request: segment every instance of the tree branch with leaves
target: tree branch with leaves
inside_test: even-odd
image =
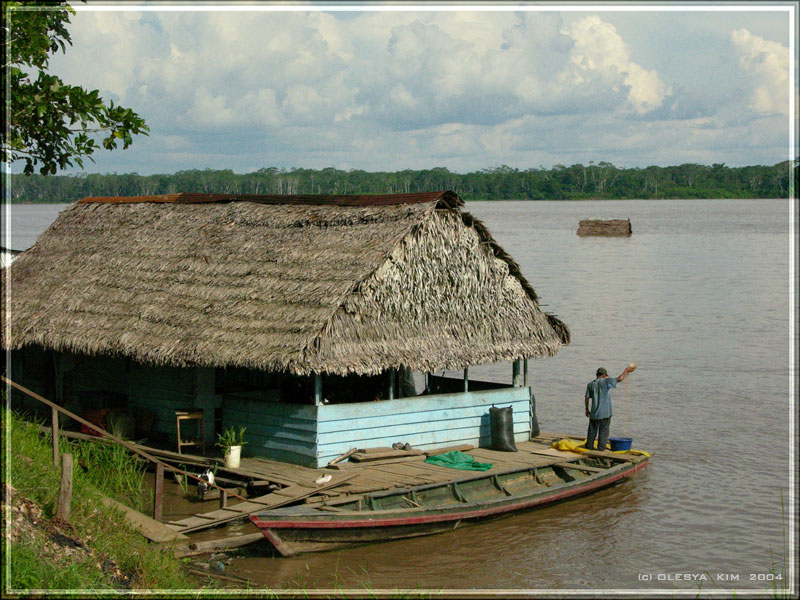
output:
[[[25,160],[24,174],[32,174],[37,167],[40,173],[46,175],[76,164],[83,168],[83,161],[101,147],[112,151],[121,143],[124,150],[131,145],[133,135],[147,135],[150,130],[143,119],[130,109],[102,100],[98,90],[87,91],[83,87],[66,84],[58,77],[47,72],[51,56],[73,44],[67,27],[75,10],[64,2],[43,2],[37,3],[5,2],[2,6],[4,32],[2,82],[6,95],[6,121],[2,136],[3,161],[9,164]]]

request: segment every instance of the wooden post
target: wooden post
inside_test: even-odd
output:
[[[58,469],[59,465],[59,435],[58,414],[58,410],[55,408],[51,408],[52,424],[52,433],[53,455],[54,464]]]
[[[463,379],[463,383],[464,385],[463,390],[464,392],[468,392],[468,367],[464,369]]]
[[[154,487],[154,494],[153,517],[155,521],[162,521],[163,499],[164,471],[164,465],[160,463],[156,463]]]
[[[394,399],[395,395],[395,373],[396,373],[394,369],[390,369],[389,372],[388,395],[388,399]]]
[[[73,468],[73,456],[69,453],[63,454],[61,480],[56,515],[56,517],[69,522],[71,507],[72,484]]]
[[[512,366],[512,371],[513,387],[521,387],[521,373],[520,375],[521,367],[521,360],[518,359],[513,361]]]
[[[226,508],[227,506],[228,495],[226,490],[224,488],[220,488],[219,507],[221,509]]]
[[[528,385],[528,360],[526,357],[523,362],[524,368],[524,375],[523,384],[526,388]]]
[[[322,402],[322,377],[320,373],[315,373],[314,378],[314,397],[315,405],[320,405]]]

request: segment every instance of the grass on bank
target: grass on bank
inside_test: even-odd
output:
[[[767,572],[771,575],[772,597],[777,600],[789,599],[792,595],[790,577],[798,575],[790,573],[789,560],[790,550],[788,537],[789,525],[787,521],[786,509],[783,490],[781,490],[782,542],[782,556],[776,561],[775,553],[770,548],[771,565]]]
[[[5,551],[3,555],[4,593],[14,593],[38,589],[56,590],[187,589],[198,587],[198,583],[183,570],[181,560],[175,559],[170,551],[151,543],[133,530],[119,510],[103,505],[99,498],[101,494],[113,497],[135,508],[136,502],[141,503],[141,485],[144,475],[143,467],[134,459],[115,445],[104,446],[85,442],[74,444],[62,438],[60,451],[72,453],[75,458],[70,522],[72,526],[71,537],[85,541],[92,553],[64,554],[57,560],[44,554],[43,546],[49,535],[43,528],[37,528],[34,539],[9,542],[5,536],[8,515],[4,515],[3,525]],[[39,505],[44,519],[51,519],[56,512],[60,482],[60,471],[54,467],[52,457],[52,437],[40,435],[36,426],[4,407],[2,413],[4,448],[2,480],[15,488],[18,493]],[[102,568],[114,564],[119,570]]]

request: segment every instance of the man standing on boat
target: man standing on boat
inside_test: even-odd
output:
[[[598,438],[598,450],[605,450],[609,435],[610,423],[612,412],[610,389],[616,387],[617,382],[622,382],[628,374],[637,368],[635,363],[631,363],[617,378],[609,378],[605,368],[598,368],[596,372],[596,379],[588,383],[585,395],[585,413],[589,420],[589,424],[585,446],[589,449],[594,449],[594,439]]]

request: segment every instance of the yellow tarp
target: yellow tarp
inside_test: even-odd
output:
[[[563,451],[568,451],[582,453],[589,451],[585,446],[586,439],[580,441],[576,439],[566,438],[552,442],[552,448]],[[651,454],[643,450],[629,449],[631,450],[614,451],[614,453],[621,454],[628,454],[643,455],[651,458]]]

